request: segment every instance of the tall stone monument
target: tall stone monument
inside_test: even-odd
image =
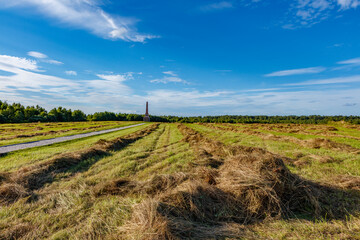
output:
[[[150,119],[148,111],[148,102],[146,102],[146,111],[145,115],[143,119],[143,121],[148,122],[150,122]]]

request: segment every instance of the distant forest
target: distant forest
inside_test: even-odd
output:
[[[80,110],[73,110],[60,107],[52,109],[48,112],[45,108],[38,106],[24,106],[19,103],[8,104],[6,101],[0,101],[0,123],[16,123],[39,122],[62,122],[85,121],[143,121],[143,115],[137,114],[131,114],[107,112],[97,112],[93,114],[86,114]],[[360,124],[360,116],[322,116],[318,115],[304,116],[255,116],[235,115],[213,116],[199,116],[189,117],[167,116],[155,116],[151,115],[151,121],[156,122],[174,122],[195,123],[199,122],[204,123],[291,123],[314,124],[319,124],[328,123],[334,121],[344,121],[355,124]]]

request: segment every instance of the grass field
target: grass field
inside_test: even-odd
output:
[[[343,123],[324,125],[254,124],[187,124],[149,123],[144,125],[120,131],[58,144],[10,153],[0,158],[0,239],[360,239],[360,126]],[[38,125],[0,125],[0,129],[14,129],[1,132],[1,137],[18,136],[17,129],[24,129],[30,135]],[[58,126],[53,123],[52,128],[79,129],[68,131],[87,131],[91,124],[84,126],[77,123]],[[96,129],[119,126],[125,123],[113,122],[97,123]],[[16,137],[6,141],[24,141]],[[51,131],[43,126],[38,131]]]
[[[22,143],[26,142],[42,140],[52,138],[72,135],[114,128],[126,126],[138,123],[138,122],[120,122],[113,121],[115,122],[72,122],[50,123],[37,123],[15,124],[0,124],[0,146],[7,145]]]

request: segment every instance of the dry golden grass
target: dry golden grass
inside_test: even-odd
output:
[[[288,157],[280,152],[271,152],[267,148],[224,143],[224,138],[211,137],[212,130],[237,134],[252,134],[262,141],[299,144],[299,148],[314,151],[327,151],[340,152],[357,160],[357,153],[353,147],[323,138],[301,139],[291,136],[267,138],[268,134],[260,131],[267,125],[255,125],[246,130],[230,125],[197,125],[204,127],[204,133],[200,133],[197,129],[180,124],[159,124],[110,141],[102,139],[88,148],[56,156],[49,160],[23,167],[11,172],[0,173],[0,195],[2,207],[0,211],[0,239],[275,239],[360,239],[360,181],[358,175],[332,174],[331,169],[327,174],[332,177],[334,182],[321,182],[307,179],[301,174],[303,170],[309,171],[311,165],[328,166],[335,164],[341,165],[347,161],[332,155],[309,154],[299,151]],[[322,126],[308,126],[294,125],[294,129],[306,131],[324,131],[339,132],[344,131],[339,127],[333,128]],[[290,131],[291,127],[279,125],[279,129]]]
[[[352,198],[352,194],[330,186],[321,185],[305,180],[289,171],[280,156],[271,153],[259,148],[241,147],[234,148],[225,146],[219,142],[208,139],[188,128],[180,126],[181,131],[185,134],[185,140],[190,141],[191,145],[195,146],[200,158],[204,157],[204,151],[207,159],[211,159],[215,156],[224,158],[222,164],[211,171],[208,178],[196,173],[189,181],[183,182],[173,189],[165,189],[156,196],[149,198],[135,207],[132,219],[122,228],[125,235],[130,239],[134,237],[141,239],[201,239],[233,237],[241,237],[236,230],[224,227],[239,224],[246,225],[271,219],[288,218],[301,214],[314,218],[325,216],[329,218],[344,218],[349,210],[354,211],[359,209],[352,209],[352,203],[342,202],[336,202],[345,197]],[[206,161],[208,167],[212,167],[210,161]],[[333,199],[341,194],[341,198]],[[203,161],[202,166],[207,165]],[[203,169],[197,172],[201,173]]]

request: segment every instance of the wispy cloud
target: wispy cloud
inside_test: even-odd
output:
[[[255,89],[243,90],[243,92],[264,92],[275,91],[284,90],[284,88],[265,88],[261,89]]]
[[[334,14],[339,14],[339,12],[347,10],[351,8],[357,8],[360,4],[360,0],[296,0],[295,4],[293,4],[289,11],[290,18],[286,24],[282,27],[289,29],[293,29],[301,27],[309,27],[320,22],[325,20]]]
[[[173,76],[177,76],[177,74],[175,72],[171,71],[166,71],[162,73],[168,75]]]
[[[222,2],[218,2],[206,5],[200,7],[200,10],[204,12],[216,11],[226,9],[233,8],[233,6],[232,2],[226,1],[220,1]]]
[[[346,103],[342,106],[349,107],[353,107],[357,105],[357,103]]]
[[[152,107],[161,111],[166,111],[166,114],[173,114],[178,115],[184,113],[188,115],[241,114],[258,115],[258,114],[273,115],[284,115],[292,114],[296,115],[307,114],[322,114],[326,115],[331,114],[343,114],[347,115],[360,113],[360,109],[351,108],[345,96],[353,96],[355,97],[351,100],[355,102],[360,101],[359,89],[319,91],[291,91],[256,93],[242,93],[234,91],[197,91],[199,90],[177,91],[164,89],[160,90],[149,91],[146,97],[150,102]],[[350,108],[343,108],[347,103]],[[181,104],[178,103],[181,98]]]
[[[97,76],[102,79],[115,82],[121,82],[131,79],[133,79],[133,74],[134,73],[130,72],[129,73],[113,75],[98,74]]]
[[[39,52],[33,51],[27,52],[28,56],[30,56],[37,59],[37,61],[43,62],[56,65],[62,65],[63,63],[59,61],[51,59],[49,59],[47,55]]]
[[[232,70],[216,70],[213,72],[226,73],[232,72]]]
[[[177,83],[190,84],[185,80],[181,79],[175,72],[171,71],[166,71],[162,73],[166,76],[162,77],[164,78],[154,79],[149,82],[154,83],[161,83],[165,84],[170,83]]]
[[[337,3],[341,6],[341,10],[342,9],[357,8],[360,4],[360,1],[358,0],[337,0]]]
[[[70,71],[65,71],[66,75],[73,76],[77,76],[77,72],[72,70],[68,70]]]
[[[360,65],[360,58],[352,58],[354,59],[350,59],[338,62],[338,64],[351,65]]]
[[[29,53],[28,51],[28,56],[30,56],[36,58],[43,59],[48,58],[48,56],[42,53],[34,51],[30,51]]]
[[[38,69],[41,69],[36,61],[12,56],[0,55],[0,70],[11,74],[0,74],[0,94],[2,99],[18,101],[23,99],[35,104],[39,104],[38,100],[47,104],[53,104],[58,105],[63,103],[61,102],[84,104],[91,102],[101,101],[102,98],[109,100],[108,103],[112,102],[109,99],[121,94],[128,95],[133,91],[122,82],[133,77],[133,73],[126,73],[122,75],[99,75],[98,79],[90,80],[72,80],[41,73]]]
[[[38,71],[38,66],[36,61],[27,59],[25,58],[21,58],[12,56],[4,55],[0,55],[0,68],[1,70],[9,72],[13,72],[17,70],[18,69],[23,69],[27,70]]]
[[[360,58],[353,58],[351,59],[345,60],[337,62],[338,66],[339,64],[340,66],[333,67],[332,70],[350,70],[354,68],[359,68],[360,66]]]
[[[138,73],[131,72],[119,74],[110,73],[104,74],[99,74],[91,80],[62,78],[39,72],[40,67],[37,62],[29,59],[12,56],[0,55],[0,71],[11,73],[11,75],[0,73],[0,91],[1,99],[16,102],[20,101],[25,104],[40,104],[50,108],[61,105],[66,107],[83,109],[87,112],[101,111],[142,112],[145,100],[150,100],[152,114],[201,115],[230,114],[266,114],[271,115],[294,114],[342,114],[349,115],[360,114],[360,110],[357,106],[360,101],[360,89],[355,87],[348,89],[337,88],[324,90],[302,90],[305,88],[279,88],[228,90],[213,90],[209,91],[192,88],[162,89],[155,89],[142,92],[138,92],[127,85],[127,81],[133,80]],[[360,75],[351,77],[314,80],[296,84],[300,86],[308,85],[353,82],[360,82]],[[165,77],[173,77],[174,71],[165,71]]]
[[[65,63],[55,60],[50,59],[47,59],[43,60],[43,62],[56,65],[62,65]]]
[[[333,84],[349,83],[360,82],[360,75],[353,75],[355,76],[343,77],[331,78],[316,80],[312,80],[296,83],[282,84],[285,86],[297,86],[314,85]]]
[[[9,1],[0,1],[3,8],[17,7],[21,8],[26,7],[31,7],[48,17],[56,20],[60,23],[77,28],[87,30],[94,34],[107,39],[117,40],[119,39],[132,42],[144,42],[148,39],[157,38],[154,35],[138,33],[135,27],[137,20],[132,18],[127,18],[115,15],[112,15],[104,11],[99,5],[97,0],[53,0],[49,1],[39,0],[13,0]]]
[[[312,74],[323,72],[327,69],[323,67],[311,67],[309,68],[293,69],[289,70],[285,70],[273,72],[265,75],[267,77],[278,77],[295,75]]]

